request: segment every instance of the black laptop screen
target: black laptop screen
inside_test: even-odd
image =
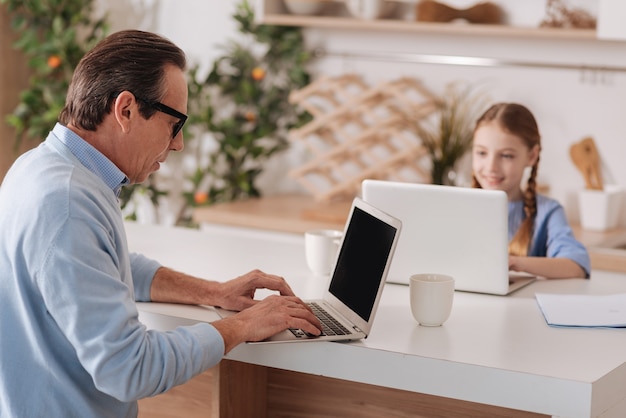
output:
[[[355,206],[346,231],[344,241],[338,256],[337,262],[328,291],[358,314],[364,321],[369,321],[386,265],[398,229]]]

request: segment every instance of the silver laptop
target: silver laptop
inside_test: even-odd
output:
[[[401,229],[400,221],[358,198],[355,197],[345,226],[343,237],[328,287],[321,300],[305,300],[311,306],[320,309],[330,317],[324,331],[324,335],[317,337],[310,336],[297,328],[284,331],[258,343],[352,340],[366,338],[371,329]],[[234,314],[218,310],[223,317]],[[321,320],[324,315],[316,313]]]
[[[443,273],[455,277],[455,290],[502,295],[506,295],[532,282],[534,277],[524,274],[510,273],[508,269],[508,200],[505,192],[459,187],[374,180],[363,180],[362,185],[362,195],[363,199],[401,220],[403,224],[403,230],[387,280],[394,283],[408,284],[409,276],[418,273]]]

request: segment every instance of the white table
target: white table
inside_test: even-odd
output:
[[[590,280],[581,279],[538,281],[508,297],[456,292],[452,315],[442,327],[428,328],[417,325],[411,317],[407,286],[386,284],[370,337],[363,341],[347,343],[320,342],[303,344],[239,345],[226,358],[239,362],[324,376],[414,392],[561,417],[626,417],[626,329],[560,329],[547,326],[534,297],[535,292],[600,294],[626,292],[626,274],[594,271]],[[128,224],[127,228],[130,249],[158,259],[165,265],[209,279],[226,280],[256,268],[284,276],[298,295],[304,298],[319,297],[328,279],[310,274],[305,266],[302,235],[265,232],[227,227],[215,227],[206,231]],[[163,329],[196,321],[212,321],[218,317],[210,308],[144,303],[139,306],[142,319],[148,326]]]

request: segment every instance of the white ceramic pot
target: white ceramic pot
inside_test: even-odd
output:
[[[604,231],[614,228],[618,225],[621,211],[623,195],[623,189],[616,185],[605,185],[605,190],[581,190],[579,193],[580,217],[581,225],[585,230]]]
[[[383,0],[345,0],[346,7],[350,13],[355,17],[362,19],[370,20],[387,17],[395,10],[396,3]]]
[[[289,13],[296,15],[313,15],[320,14],[325,6],[325,2],[317,0],[284,0],[284,3]]]

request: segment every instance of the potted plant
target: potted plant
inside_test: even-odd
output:
[[[431,116],[425,119],[417,119],[414,123],[415,129],[431,159],[431,183],[442,185],[454,185],[456,174],[455,169],[458,162],[471,148],[474,127],[477,118],[486,107],[487,102],[484,95],[476,91],[472,85],[462,85],[458,83],[452,83],[447,86],[443,95],[436,103],[437,109]]]
[[[289,129],[300,126],[311,118],[308,113],[290,104],[288,99],[291,91],[309,84],[310,76],[306,68],[312,56],[305,48],[303,36],[300,29],[295,27],[263,25],[255,23],[253,10],[248,1],[244,0],[237,7],[233,17],[239,24],[239,30],[245,37],[244,41],[228,43],[225,54],[215,60],[208,75],[201,79],[197,68],[192,69],[189,84],[189,97],[190,129],[196,132],[196,137],[202,137],[201,132],[207,132],[211,138],[214,150],[207,155],[198,155],[196,161],[198,166],[190,178],[191,187],[184,193],[185,204],[178,219],[183,222],[188,216],[185,210],[191,207],[261,196],[255,182],[269,158],[286,149],[288,145],[287,136]],[[206,149],[195,144],[189,147],[199,154],[204,153]]]

